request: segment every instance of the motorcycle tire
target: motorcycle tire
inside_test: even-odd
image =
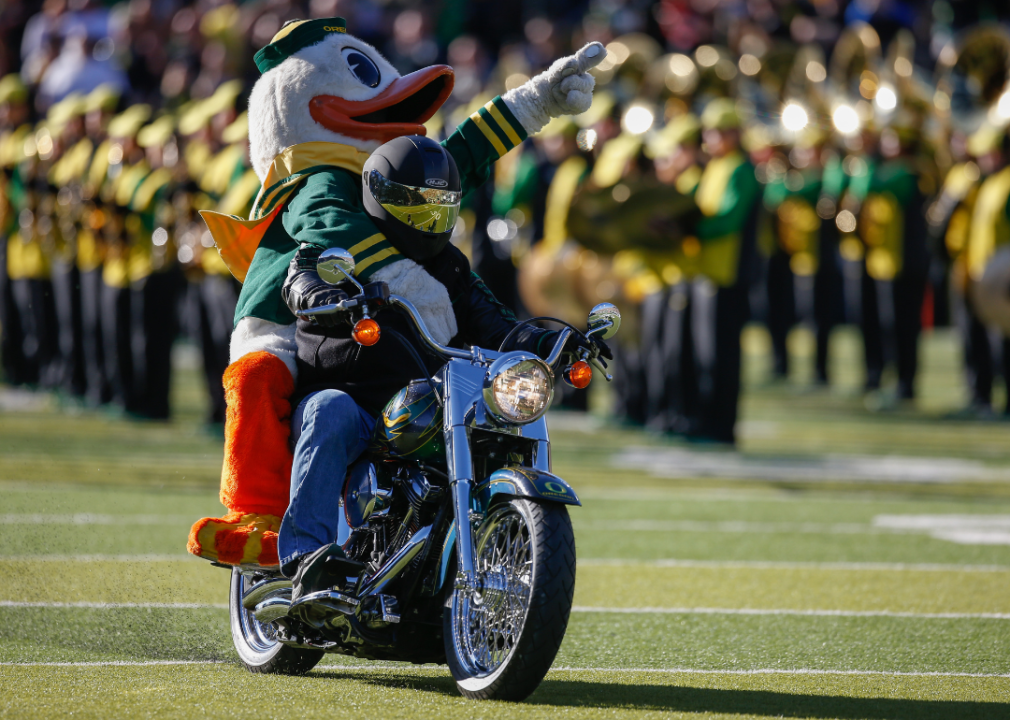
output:
[[[447,662],[460,694],[472,699],[523,700],[537,688],[552,665],[564,637],[571,610],[575,584],[576,559],[574,536],[568,511],[564,505],[518,498],[492,507],[474,535],[475,571],[484,578],[483,589],[472,596],[447,584],[443,626]]]
[[[269,674],[302,675],[311,670],[325,655],[324,651],[292,647],[282,644],[276,639],[274,626],[270,623],[260,623],[241,603],[242,597],[251,585],[249,577],[235,568],[232,573],[229,597],[229,610],[233,642],[242,664],[251,672]]]

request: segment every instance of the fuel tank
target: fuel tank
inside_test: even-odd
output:
[[[376,425],[370,452],[384,459],[418,460],[442,467],[445,465],[445,444],[442,430],[443,412],[431,383],[426,380],[415,380],[397,393],[388,403]]]

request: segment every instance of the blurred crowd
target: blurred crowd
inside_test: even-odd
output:
[[[58,392],[68,403],[113,408],[139,418],[168,418],[172,344],[183,335],[201,348],[212,424],[224,422],[223,375],[239,286],[221,260],[197,212],[204,208],[246,217],[260,185],[248,162],[247,97],[257,74],[251,58],[291,18],[342,16],[351,33],[375,45],[402,74],[441,61],[455,69],[454,95],[426,126],[440,140],[476,108],[589,41],[607,45],[592,109],[579,117],[558,119],[497,163],[493,181],[467,198],[454,237],[498,298],[529,316],[552,316],[581,325],[595,302],[616,302],[626,317],[616,343],[616,417],[701,442],[733,443],[740,384],[740,334],[745,322],[763,322],[771,335],[776,377],[789,375],[788,334],[802,322],[816,334],[816,382],[828,386],[831,330],[842,324],[859,325],[864,339],[867,403],[878,410],[915,398],[918,338],[923,328],[952,323],[960,329],[970,400],[965,417],[990,417],[994,378],[1010,376],[1010,145],[1006,133],[1010,107],[1010,8],[999,2],[860,0],[558,0],[547,2],[313,0],[185,1],[7,0],[0,12],[0,353],[4,383]],[[586,401],[583,393],[560,398],[571,407]]]

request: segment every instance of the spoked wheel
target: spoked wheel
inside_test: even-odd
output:
[[[493,508],[475,534],[475,569],[479,591],[473,593],[448,587],[443,618],[447,663],[462,695],[476,699],[522,700],[535,690],[549,669],[562,643],[572,605],[575,577],[575,545],[570,519],[565,505],[516,499]]]
[[[322,651],[286,646],[278,641],[274,623],[260,623],[253,614],[242,606],[242,597],[254,584],[253,577],[234,568],[232,574],[229,598],[229,609],[233,642],[243,664],[252,672],[300,675],[310,671],[326,654]]]

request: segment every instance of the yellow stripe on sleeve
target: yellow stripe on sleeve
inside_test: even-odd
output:
[[[354,275],[358,275],[369,267],[375,263],[400,253],[395,247],[390,247],[375,254],[364,261],[357,266],[354,271]]]
[[[348,249],[349,254],[356,256],[386,239],[382,233],[376,233]]]
[[[499,158],[504,156],[508,151],[495,133],[486,123],[480,115],[479,111],[472,114],[470,117],[492,145],[498,154]]]
[[[522,142],[520,137],[498,108],[495,106],[493,101],[489,101],[484,107],[490,114],[504,132],[514,147],[519,145]]]

